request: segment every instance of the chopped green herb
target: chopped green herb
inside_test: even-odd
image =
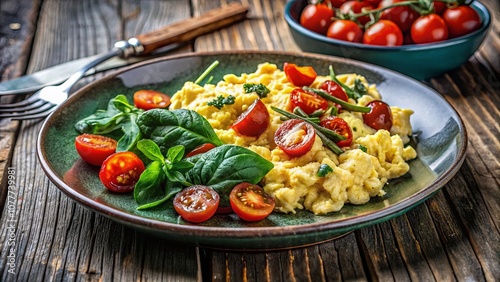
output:
[[[317,175],[319,177],[325,177],[328,173],[333,172],[333,170],[329,165],[325,164],[321,164],[318,170]]]
[[[246,93],[250,93],[254,92],[257,93],[260,98],[262,98],[266,97],[269,92],[270,94],[270,91],[265,85],[261,83],[259,84],[249,83],[245,83],[243,86],[244,89]]]
[[[235,97],[232,95],[225,97],[221,95],[220,94],[217,98],[207,103],[208,106],[213,106],[220,110],[225,105],[230,105],[235,103]]]
[[[359,145],[359,149],[366,153],[367,152],[367,148],[362,145]]]

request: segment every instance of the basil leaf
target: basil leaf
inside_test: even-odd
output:
[[[218,192],[221,197],[227,197],[234,186],[242,182],[248,182],[256,185],[273,167],[273,164],[254,152],[246,148],[234,145],[222,145],[211,150],[203,154],[200,154],[193,168],[186,173],[186,180],[196,186],[197,184],[210,186]],[[190,161],[193,159],[189,158],[186,160]]]
[[[167,152],[167,159],[172,163],[176,163],[182,160],[183,156],[184,156],[185,150],[184,146],[180,145],[176,145],[178,146],[171,147]]]
[[[145,156],[151,160],[156,161],[158,161],[163,164],[165,162],[164,160],[164,156],[161,154],[160,149],[157,144],[152,141],[152,140],[147,139],[143,139],[137,142],[137,147]]]
[[[144,138],[148,138],[154,141],[160,148],[163,155],[166,155],[168,149],[176,145],[183,145],[186,152],[190,152],[197,147],[205,143],[210,143],[219,146],[223,144],[216,134],[213,129],[205,118],[196,112],[191,110],[181,109],[171,111],[163,109],[154,109],[146,111],[138,116],[137,123],[142,133]]]
[[[117,145],[117,152],[128,151],[132,149],[140,138],[141,138],[140,130],[135,121],[135,115],[130,115],[128,120],[126,122],[122,123],[122,130],[125,134],[118,140]]]
[[[182,187],[171,182],[167,182],[164,191],[165,196],[164,197],[152,202],[146,204],[140,205],[140,206],[136,208],[139,210],[151,208],[157,206],[161,204],[182,190]]]
[[[164,192],[161,188],[161,183],[164,179],[164,175],[162,171],[162,163],[158,161],[154,161],[144,170],[135,186],[134,191],[134,198],[136,202],[140,205],[150,203],[162,198],[165,196]]]

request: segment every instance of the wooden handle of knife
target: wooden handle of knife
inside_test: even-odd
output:
[[[157,49],[174,43],[180,43],[189,41],[197,37],[222,28],[239,21],[245,19],[249,8],[238,3],[234,2],[226,6],[209,11],[199,16],[180,21],[167,26],[158,30],[136,36],[135,37],[142,45],[144,49],[141,54],[148,54]]]

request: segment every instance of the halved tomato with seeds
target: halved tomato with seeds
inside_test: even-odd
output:
[[[318,110],[326,110],[328,107],[328,101],[316,94],[312,92],[308,92],[301,88],[295,88],[290,94],[290,101],[293,107],[293,108],[298,107],[302,109],[308,115],[313,113]]]
[[[235,186],[232,190],[229,197],[231,206],[236,215],[242,219],[248,221],[258,221],[265,218],[274,210],[275,204],[274,199],[264,192],[263,188],[258,185],[252,184],[247,182],[243,182]]]
[[[124,193],[133,191],[134,187],[143,171],[145,170],[145,166],[140,158],[132,152],[127,151],[125,152],[121,152],[115,153],[108,157],[102,164],[99,174],[99,178],[106,188],[114,192]]]

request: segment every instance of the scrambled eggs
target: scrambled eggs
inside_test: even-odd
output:
[[[282,122],[281,115],[273,111],[269,106],[274,106],[288,111],[292,111],[288,96],[295,87],[288,81],[285,74],[275,64],[265,63],[259,65],[255,73],[238,75],[228,74],[217,85],[208,84],[201,86],[189,81],[172,97],[170,109],[184,108],[196,111],[207,119],[223,142],[247,147],[273,163],[274,167],[262,180],[263,189],[276,200],[276,210],[286,213],[295,213],[297,209],[307,209],[318,215],[341,210],[345,203],[364,204],[372,197],[385,195],[383,188],[389,179],[399,177],[409,171],[409,165],[405,162],[416,157],[416,152],[411,146],[404,146],[412,132],[410,121],[412,110],[392,106],[393,124],[390,132],[383,130],[376,130],[364,124],[361,113],[343,111],[339,114],[353,129],[353,141],[351,147],[343,148],[345,152],[338,156],[325,147],[320,138],[315,138],[315,143],[309,152],[299,157],[291,157],[274,144],[274,134]],[[264,84],[271,92],[262,100],[268,108],[270,116],[269,126],[258,138],[239,135],[229,126],[259,97],[256,93],[246,93],[243,87],[245,83]],[[381,99],[375,85],[369,85],[364,77],[354,74],[337,75],[339,80],[349,86],[353,86],[355,79],[360,79],[368,90],[367,94],[358,100],[357,104],[363,106],[375,99]],[[221,95],[226,97],[232,94],[235,98],[235,103],[218,109],[206,104]],[[326,164],[334,170],[323,177],[316,176],[321,164]],[[323,81],[330,78],[326,76],[318,76],[311,87],[317,88]],[[359,149],[359,145],[365,146],[366,152]]]

